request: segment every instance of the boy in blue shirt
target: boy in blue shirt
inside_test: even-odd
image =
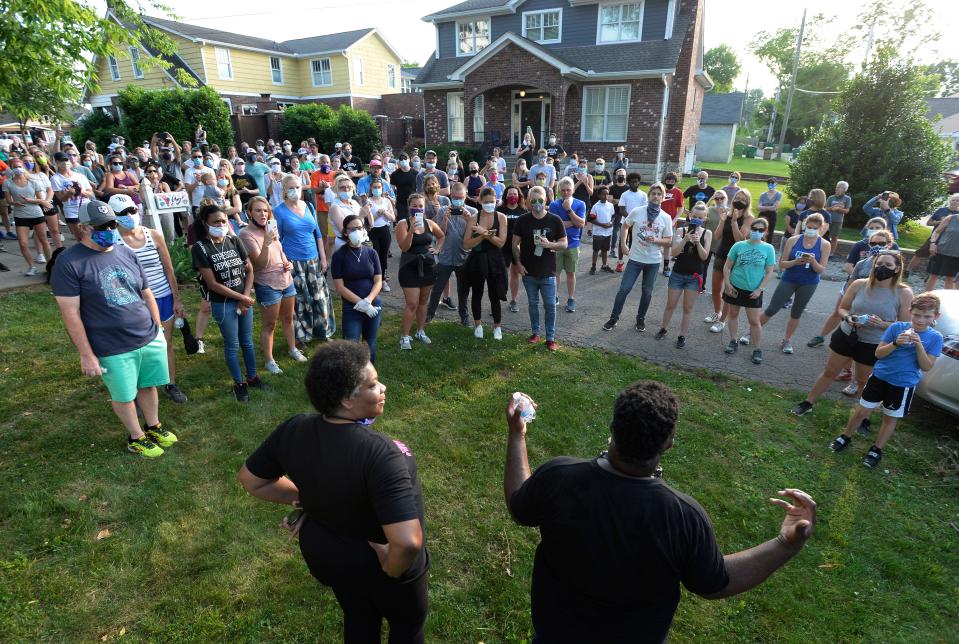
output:
[[[863,390],[859,405],[855,408],[843,433],[833,441],[830,447],[836,453],[851,445],[853,431],[878,407],[882,405],[883,419],[876,443],[869,449],[863,461],[864,467],[873,468],[881,461],[883,448],[894,433],[897,422],[908,413],[915,389],[922,376],[922,372],[930,370],[941,353],[944,337],[932,327],[940,314],[940,301],[938,297],[928,292],[915,297],[910,305],[911,322],[895,322],[886,329],[876,349],[877,360],[872,373]]]

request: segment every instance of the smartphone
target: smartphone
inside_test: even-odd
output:
[[[286,523],[291,527],[296,525],[302,518],[305,512],[301,507],[300,509],[296,509],[289,513],[286,517]]]
[[[888,200],[890,196],[890,192],[886,191],[882,193],[881,198],[883,200]]]
[[[418,212],[415,216],[415,226],[420,227],[422,227],[424,224],[423,214]]]
[[[271,219],[267,222],[266,228],[269,232],[276,233],[277,229],[277,225],[275,220]]]

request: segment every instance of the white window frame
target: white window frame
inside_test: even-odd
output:
[[[664,39],[668,40],[673,36],[676,8],[676,0],[668,0],[667,15],[665,30]]]
[[[645,0],[638,0],[634,2],[623,2],[601,3],[597,5],[597,22],[596,45],[605,45],[635,42],[642,42],[642,37],[645,13]],[[610,40],[606,41],[602,40],[602,13],[604,8],[609,8],[612,7],[618,7],[620,12],[619,23],[619,28],[620,38],[615,40]],[[638,38],[622,39],[622,14],[624,5],[639,5]]]
[[[117,81],[121,80],[121,75],[119,65],[115,55],[110,54],[112,55],[108,55],[108,65],[110,69],[111,78],[113,81]]]
[[[353,81],[355,85],[360,86],[365,85],[365,78],[363,60],[360,56],[353,58]]]
[[[629,124],[629,111],[631,99],[631,84],[615,84],[611,85],[589,85],[583,88],[582,95],[580,142],[614,142],[625,143],[628,136]],[[626,88],[626,104],[624,137],[620,138],[610,138],[608,133],[609,119],[609,89]],[[586,138],[586,123],[587,117],[592,115],[587,114],[587,93],[591,90],[600,90],[604,90],[603,117],[603,134],[601,138]]]
[[[451,142],[463,142],[465,139],[465,101],[463,92],[448,92],[447,97],[447,140]],[[452,105],[451,100],[458,100],[461,107],[461,115],[458,117],[460,121],[460,131],[458,135],[454,135],[452,118],[458,118],[451,116],[451,109]]]
[[[387,87],[390,89],[397,89],[397,66],[394,64],[386,64],[387,74]]]
[[[232,113],[233,111],[232,101],[230,98],[226,97],[221,97],[221,100],[225,103],[227,107],[229,112]]]
[[[233,80],[234,78],[231,55],[229,48],[218,47],[214,47],[217,66],[218,77],[222,80]],[[221,54],[225,54],[225,60],[221,60]]]
[[[522,33],[523,37],[528,38],[540,44],[557,44],[562,42],[563,8],[551,8],[547,9],[524,12],[522,14]],[[548,39],[536,40],[527,35],[527,16],[540,15],[540,28],[541,32],[545,37],[545,28],[543,21],[545,14],[559,13],[558,34],[557,39]]]
[[[310,63],[311,71],[311,82],[313,87],[328,87],[333,85],[333,78],[332,59],[327,57],[328,58],[323,58],[311,59]],[[323,69],[323,64],[324,60],[327,64],[329,75],[329,83],[324,83],[322,82],[324,70]],[[318,73],[313,66],[319,62],[320,70]],[[317,73],[320,77],[320,83],[317,82]]]
[[[456,53],[456,57],[470,57],[475,55],[484,48],[492,43],[491,31],[492,23],[490,16],[483,16],[470,19],[455,21],[454,40],[454,50]],[[460,52],[459,41],[460,25],[472,24],[472,47],[471,51],[465,52]],[[485,22],[487,26],[487,37],[489,42],[483,48],[477,48],[476,41],[476,24],[480,22]]]
[[[139,51],[137,47],[129,47],[129,52],[133,77],[136,79],[141,79],[145,76],[139,62]]]
[[[255,104],[240,104],[240,113],[243,115],[252,115],[258,113],[258,106]]]
[[[482,140],[485,140],[485,99],[483,94],[480,94],[474,97],[473,108],[473,122],[472,124],[474,136],[474,143],[478,142],[476,136],[478,132],[483,134]]]
[[[277,104],[278,109],[282,111],[286,109],[295,105],[297,103],[289,102],[278,101]]]
[[[283,69],[282,58],[278,56],[270,56],[270,64],[271,78],[274,85],[283,85],[284,83]],[[273,67],[273,61],[277,61],[277,68]],[[279,79],[278,81],[275,72],[279,73]]]

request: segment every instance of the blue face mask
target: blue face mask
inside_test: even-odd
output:
[[[735,177],[731,177],[730,180],[729,179],[731,185],[735,185],[738,183],[738,179]]]
[[[768,189],[772,190],[775,189],[777,184],[775,183],[767,183],[767,185]]]
[[[463,207],[465,203],[465,199],[461,199],[453,198],[452,200],[451,198],[451,203],[454,208],[461,208]]]
[[[763,235],[763,231],[752,231],[751,229],[750,234],[750,238],[751,240],[755,240],[757,241],[762,239]]]
[[[382,194],[382,189],[380,188],[373,188],[371,191],[372,196],[376,197],[380,197]]]
[[[703,220],[699,218],[694,218],[689,220],[690,225],[696,227],[702,226],[703,222]]]
[[[340,191],[338,195],[340,199],[340,200],[345,201],[349,200],[352,196],[352,192],[348,191]]]
[[[115,244],[118,238],[118,233],[116,229],[109,229],[105,230],[93,230],[91,233],[91,241],[103,248],[110,248]]]
[[[647,214],[653,217],[657,216],[660,212],[661,208],[659,204],[649,202],[647,206]]]
[[[117,223],[125,229],[132,230],[136,225],[134,218],[130,215],[121,215],[116,217]]]
[[[212,159],[207,159],[203,161],[203,165],[207,167],[212,168],[213,167],[213,163]]]
[[[325,174],[330,172],[331,167],[327,164],[322,164],[320,167],[321,172]]]

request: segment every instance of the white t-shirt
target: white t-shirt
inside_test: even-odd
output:
[[[204,195],[202,180],[202,175],[208,172],[214,172],[209,167],[202,166],[198,168],[190,166],[185,172],[183,180],[184,184],[197,184],[191,195],[191,204],[199,208],[200,202]]]
[[[86,191],[91,190],[92,186],[85,176],[71,171],[70,175],[66,177],[58,173],[54,174],[50,180],[50,184],[55,192],[68,191],[73,195],[73,183],[79,184],[81,190]],[[69,220],[78,218],[81,205],[90,201],[90,198],[85,196],[71,196],[63,205],[65,219]]]
[[[661,263],[663,259],[663,246],[653,243],[653,239],[672,238],[672,218],[662,210],[650,225],[648,218],[646,206],[632,209],[625,220],[624,226],[632,225],[632,244],[629,259],[642,263]]]
[[[646,193],[640,189],[635,192],[628,190],[622,193],[619,199],[619,205],[627,214],[631,213],[636,208],[646,206],[648,202]]]
[[[611,224],[615,208],[613,204],[609,202],[605,202],[598,201],[592,206],[591,211],[596,217],[595,223],[607,224]],[[612,228],[608,228],[593,226],[593,237],[608,237],[612,235]]]

